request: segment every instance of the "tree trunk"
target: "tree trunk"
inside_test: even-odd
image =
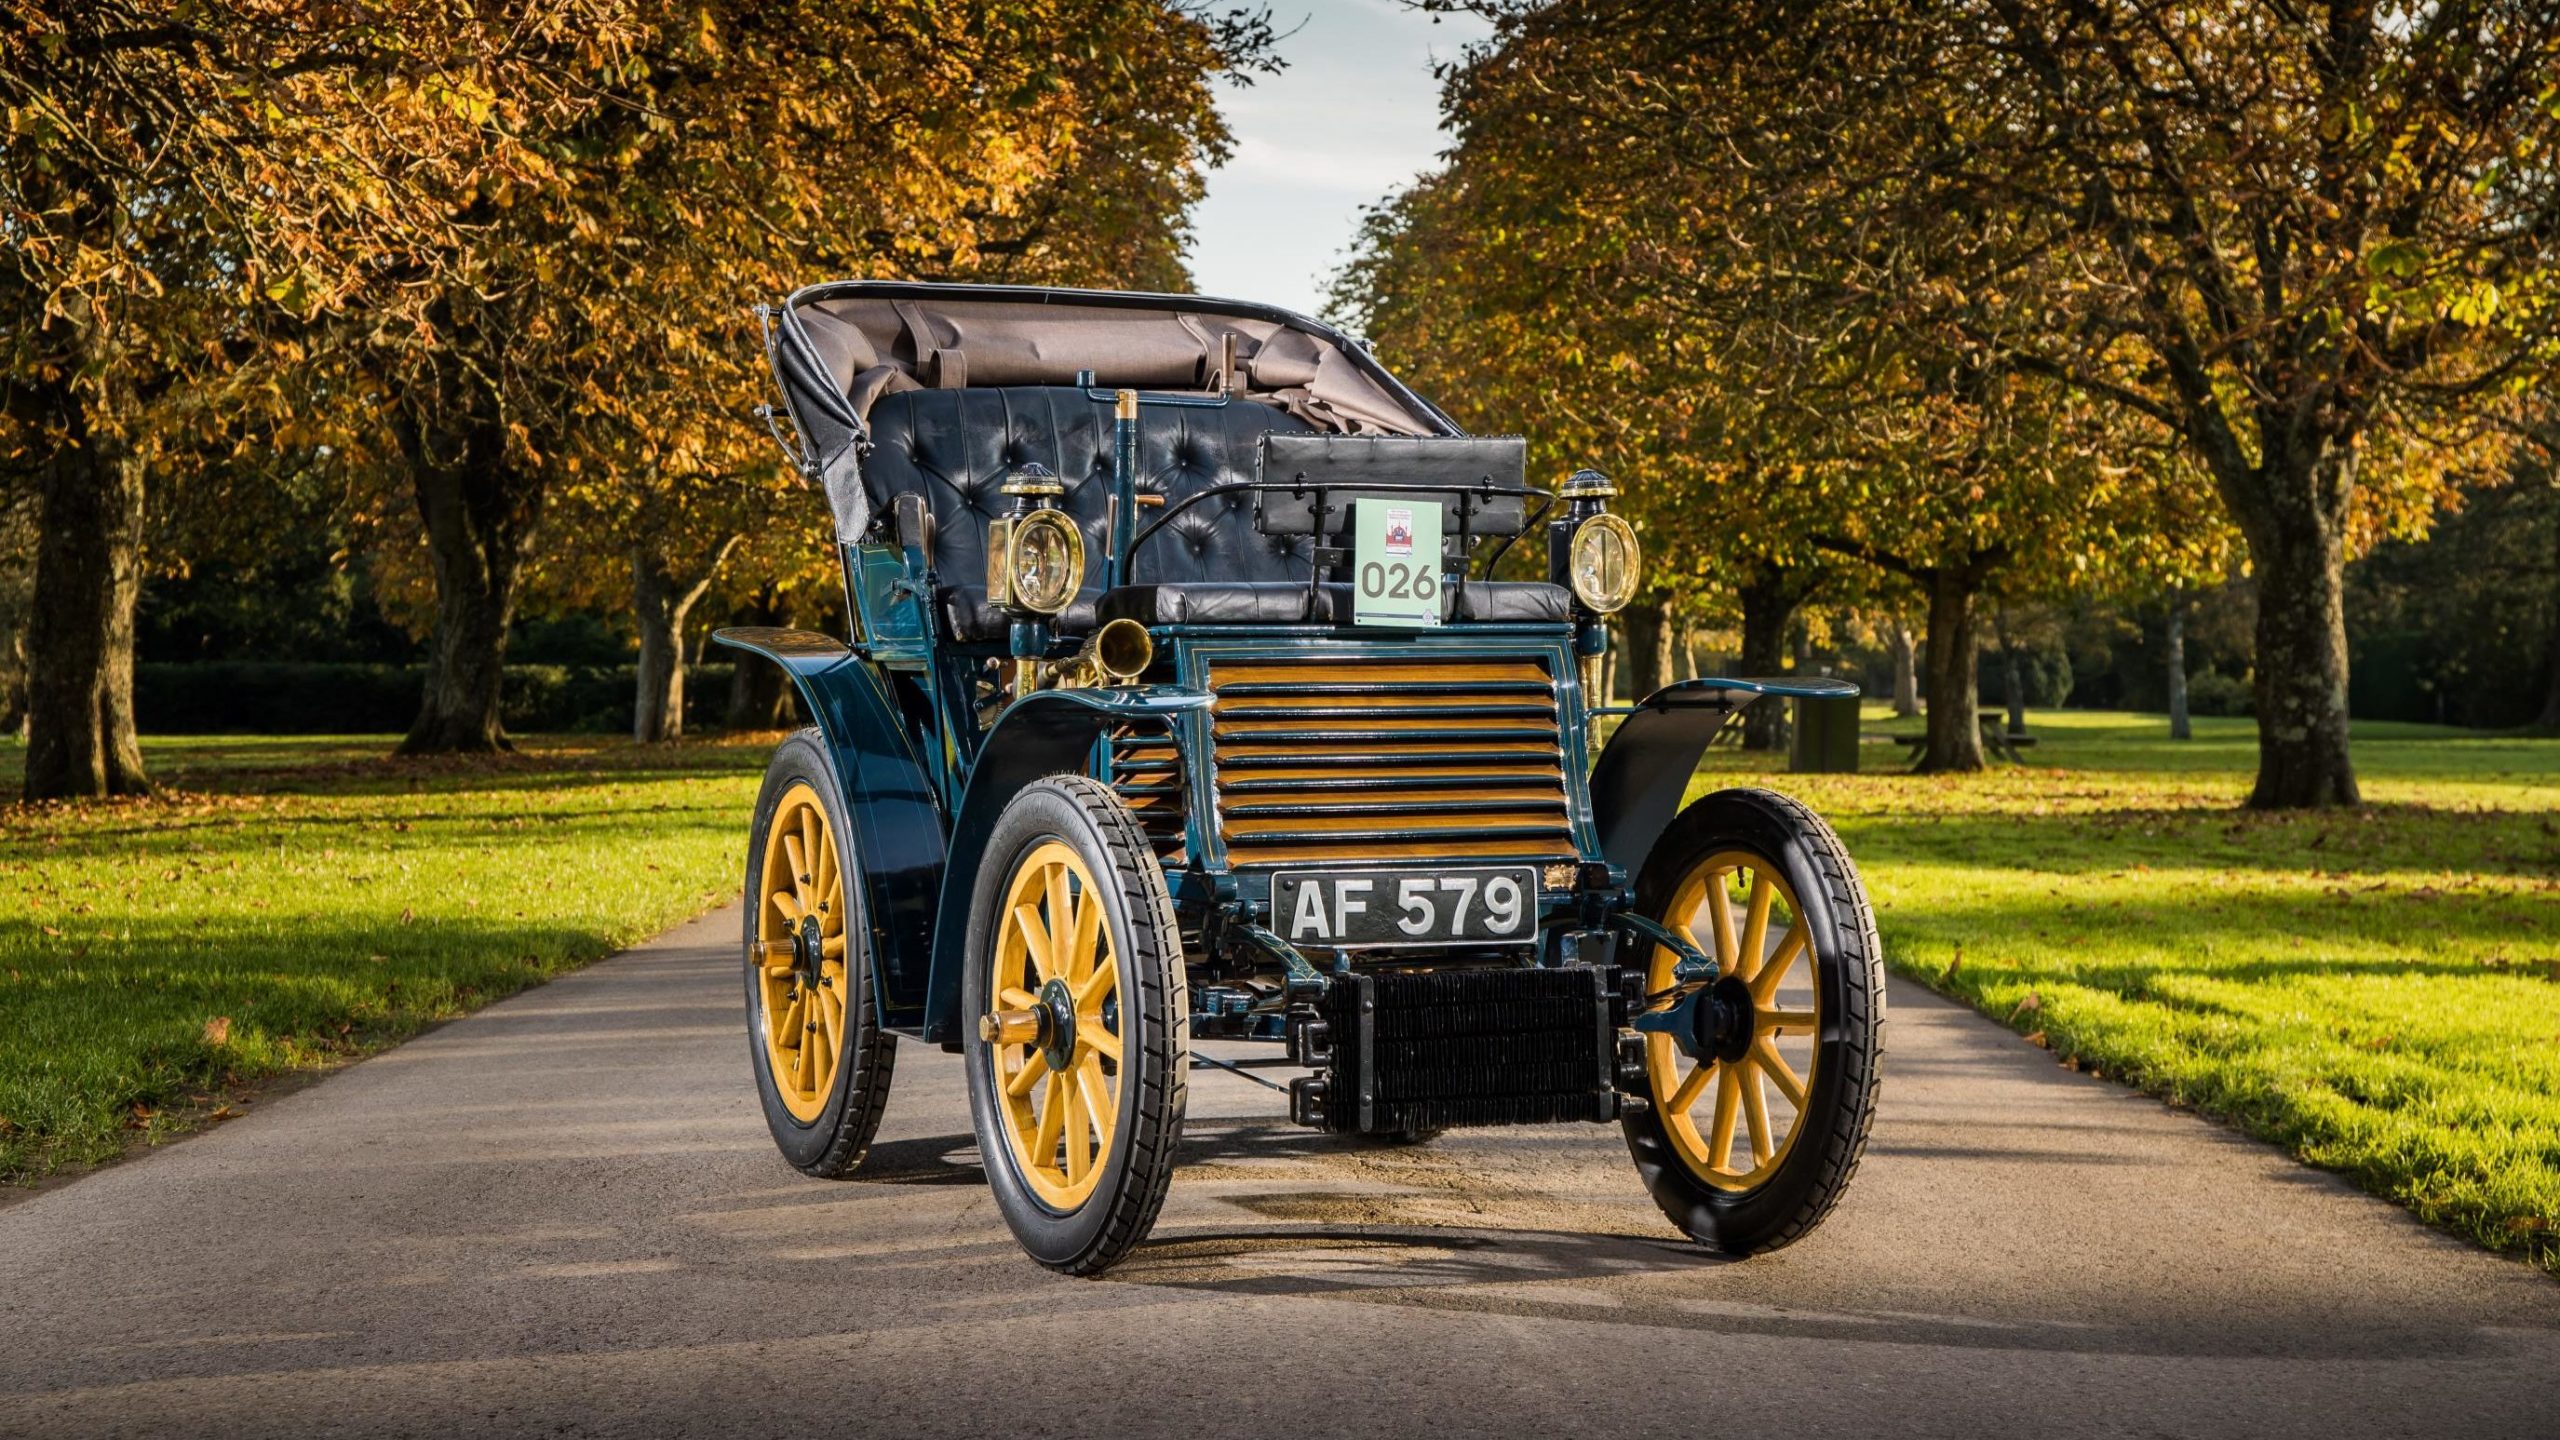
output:
[[[1626,664],[1631,702],[1644,700],[1662,687],[1667,675],[1671,629],[1669,623],[1671,601],[1641,599],[1621,614],[1626,638]]]
[[[1930,604],[1925,641],[1925,662],[1928,690],[1926,729],[1927,745],[1916,771],[1923,773],[1978,771],[1985,767],[1977,719],[1977,664],[1973,601],[1980,581],[1971,565],[1946,564],[1926,573]]]
[[[1741,644],[1736,666],[1743,678],[1775,677],[1784,670],[1786,635],[1800,599],[1800,588],[1788,583],[1787,572],[1766,563],[1755,565],[1737,591],[1742,611]],[[1742,712],[1744,749],[1758,751],[1773,751],[1785,748],[1785,707],[1775,702],[1753,704]]]
[[[1888,618],[1885,633],[1893,666],[1892,714],[1897,718],[1918,718],[1920,714],[1916,645],[1911,630],[1898,614]]]
[[[2560,506],[2555,506],[2553,536],[2554,563],[2553,612],[2551,628],[2545,646],[2548,677],[2544,700],[2534,728],[2547,732],[2560,732]]]
[[[1996,641],[2000,649],[2004,687],[2007,734],[2022,734],[2026,731],[2025,703],[2017,649],[2009,627],[2005,604],[1996,607],[1994,616]]]
[[[644,743],[668,743],[683,738],[684,666],[683,631],[692,609],[710,585],[738,538],[729,536],[714,547],[701,565],[682,575],[646,543],[633,547],[634,605],[640,640],[633,731],[634,740]]]
[[[2165,641],[2170,739],[2184,741],[2192,738],[2185,650],[2186,601],[2183,595],[2172,594],[2168,610]]]
[[[399,754],[486,753],[511,748],[501,722],[504,659],[524,565],[542,508],[545,488],[540,478],[509,463],[494,397],[474,394],[469,401],[477,412],[445,434],[412,421],[400,425],[400,437],[426,532],[437,596],[436,621],[420,715],[399,748]]]
[[[119,356],[102,352],[101,320],[88,316],[70,321],[77,368],[92,377],[87,397],[67,381],[57,388],[63,443],[43,468],[34,596],[27,642],[32,661],[27,684],[28,739],[24,793],[29,800],[148,793],[133,711],[134,613],[139,594],[144,512],[144,464],[131,442],[130,379]]]
[[[2260,503],[2241,515],[2258,581],[2255,694],[2261,763],[2249,805],[2260,810],[2360,804],[2350,751],[2348,656],[2343,614],[2343,528],[2355,467],[2353,452],[2343,442],[2332,445],[2317,462],[2296,460],[2300,475],[2271,477],[2256,496]]]

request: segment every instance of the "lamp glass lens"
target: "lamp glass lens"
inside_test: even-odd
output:
[[[1621,609],[1632,597],[1638,580],[1639,562],[1636,544],[1624,521],[1611,516],[1598,516],[1583,523],[1574,535],[1571,579],[1576,593],[1587,607],[1603,614]]]
[[[1044,512],[1027,517],[1017,525],[1012,544],[1013,587],[1020,604],[1032,610],[1053,614],[1067,606],[1081,582],[1082,560],[1080,541],[1055,514]]]

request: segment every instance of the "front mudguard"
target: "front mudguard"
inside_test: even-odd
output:
[[[1114,728],[1132,723],[1172,725],[1183,714],[1206,709],[1211,697],[1204,692],[1167,686],[1114,688],[1069,688],[1037,691],[1011,704],[996,720],[982,740],[952,828],[933,930],[931,969],[923,1020],[923,1038],[956,1049],[960,1046],[959,1016],[971,903],[984,849],[1004,808],[1023,787],[1043,777],[1060,773],[1087,774],[1096,744]]]
[[[1667,685],[1633,708],[1605,746],[1591,776],[1591,800],[1601,854],[1631,878],[1640,873],[1643,861],[1676,814],[1701,756],[1726,719],[1764,697],[1854,698],[1861,692],[1852,682],[1822,677],[1753,679],[1699,677]]]
[[[832,637],[818,632],[772,628],[729,628],[713,632],[714,642],[771,659],[788,673],[820,731],[846,813],[874,942],[869,946],[872,993],[880,1000],[882,1022],[894,1028],[912,1029],[922,1018],[930,973],[933,919],[946,855],[946,827],[930,776],[878,668]]]

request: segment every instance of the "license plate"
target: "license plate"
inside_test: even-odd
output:
[[[1537,876],[1532,866],[1423,871],[1298,871],[1278,873],[1273,880],[1273,929],[1295,946],[1325,948],[1443,945],[1452,943],[1528,941],[1537,933]]]

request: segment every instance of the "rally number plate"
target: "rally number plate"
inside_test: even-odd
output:
[[[1295,871],[1278,873],[1273,880],[1273,928],[1294,946],[1322,948],[1365,948],[1529,941],[1537,934],[1536,871],[1530,866],[1422,871]]]

